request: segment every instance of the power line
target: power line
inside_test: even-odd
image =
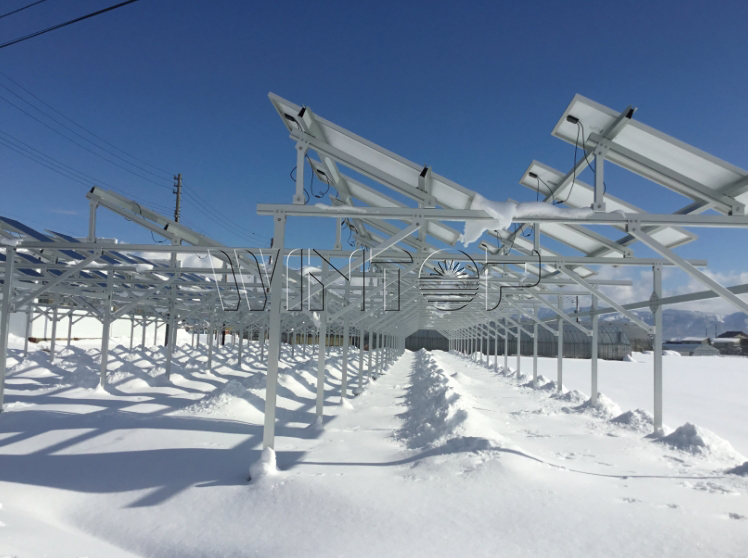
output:
[[[129,197],[133,197],[131,193],[81,171],[54,158],[13,136],[4,131],[0,130],[0,142],[5,147],[61,175],[85,186],[102,185],[120,192]],[[148,202],[148,206],[157,206],[156,202]],[[162,209],[168,212],[168,207]]]
[[[45,1],[47,0],[37,0],[37,1],[12,11],[8,12],[4,14],[0,15],[0,19],[1,19],[14,14],[22,11],[28,8],[32,7]]]
[[[75,140],[64,134],[55,128],[44,122],[8,99],[1,95],[0,98],[34,120],[85,150],[94,155],[142,179],[152,183],[160,187],[170,189],[170,187],[142,175],[109,159],[87,147]]]
[[[110,150],[104,148],[84,136],[60,121],[38,108],[28,101],[6,86],[0,83],[0,87],[4,89],[28,105],[60,126],[68,130],[83,140],[124,162],[157,178],[164,179],[157,174],[143,167],[133,163],[127,160]],[[6,102],[12,103],[3,97]]]
[[[59,111],[2,71],[0,71],[1,75],[20,89],[54,112],[100,141],[133,159],[142,163],[165,174],[170,178],[172,173],[154,165],[118,147],[75,121]],[[0,87],[2,87],[23,100],[32,107],[33,105],[18,95],[10,89],[0,84]],[[43,113],[38,107],[33,107],[37,110]]]
[[[0,44],[0,49],[16,44],[41,35],[81,21],[116,9],[135,2],[139,0],[128,0],[98,11],[87,14],[60,24],[55,25],[19,38]]]

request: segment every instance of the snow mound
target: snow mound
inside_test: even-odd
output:
[[[539,386],[538,389],[545,391],[558,391],[558,385],[557,381],[553,380],[548,380],[548,381]],[[561,391],[563,392],[563,385]]]
[[[405,421],[394,437],[404,442],[408,448],[413,449],[437,447],[457,438],[472,438],[499,441],[500,437],[490,427],[486,418],[475,409],[469,395],[462,391],[460,383],[438,367],[434,367],[431,359],[426,351],[418,351],[411,375],[411,385],[408,390],[406,398],[408,410],[399,416]]]
[[[276,455],[273,449],[268,447],[263,449],[259,460],[251,464],[249,468],[249,480],[253,482],[257,482],[264,478],[277,475],[279,473],[276,462]]]
[[[591,399],[575,407],[565,407],[562,411],[569,413],[584,413],[608,420],[623,413],[618,405],[602,393],[598,393],[597,401],[593,404]]]
[[[664,444],[676,449],[695,455],[733,461],[743,461],[743,457],[734,449],[730,443],[708,430],[690,423],[685,423],[670,434],[654,441]]]
[[[663,355],[666,356],[672,356],[681,357],[682,355],[678,351],[670,350],[663,350]]]
[[[727,470],[726,473],[741,476],[748,476],[748,461],[743,463],[743,464]]]
[[[627,355],[624,356],[623,361],[626,362],[638,363],[640,361],[635,360],[632,356],[627,354]]]
[[[580,404],[588,399],[587,395],[577,390],[571,390],[559,394],[559,393],[552,394],[550,397],[557,400],[570,403],[576,404]]]
[[[537,383],[537,388],[540,388],[551,381],[546,377],[542,375],[538,375],[536,385]],[[520,385],[520,387],[533,388],[533,383],[531,378],[529,381]]]
[[[232,379],[227,382],[220,388],[181,410],[182,413],[211,415],[224,414],[233,415],[242,413],[249,405],[245,398],[247,394],[247,390],[239,381]]]
[[[653,428],[653,416],[645,410],[639,409],[627,411],[611,419],[610,422],[623,427],[639,432],[650,432]]]

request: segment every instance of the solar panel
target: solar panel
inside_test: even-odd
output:
[[[542,196],[548,196],[555,187],[565,177],[564,173],[534,160],[528,167],[520,180],[520,184],[534,190],[538,190]],[[590,207],[594,200],[594,187],[576,178],[574,187],[565,190],[561,196],[565,204],[571,207],[579,208]],[[661,227],[651,232],[652,236],[669,248],[676,247],[694,240],[698,237],[687,230],[675,227]],[[606,193],[605,196],[606,210],[610,212],[621,211],[628,213],[645,213],[641,208]],[[593,250],[590,254],[615,256],[610,249],[602,246],[597,251]],[[562,230],[569,227],[565,225],[558,225]],[[547,228],[544,223],[542,229],[545,233]],[[624,226],[619,226],[619,230],[624,230]]]
[[[646,125],[632,120],[620,130],[613,140],[604,140],[601,135],[620,113],[577,94],[572,100],[553,130],[553,135],[570,143],[576,143],[579,126],[572,121],[577,118],[583,125],[585,132],[584,145],[588,148],[598,146],[607,147],[606,159],[620,166],[645,177],[689,198],[707,203],[723,213],[744,213],[744,206],[748,201],[748,172]],[[570,122],[567,116],[573,117]]]
[[[291,134],[312,139],[313,148],[320,154],[324,153],[361,173],[381,182],[407,196],[422,202],[432,197],[437,205],[447,208],[468,209],[475,193],[435,173],[430,173],[429,183],[425,189],[420,189],[423,183],[422,176],[424,168],[316,115],[312,115],[311,110],[300,107],[270,92],[269,97]]]

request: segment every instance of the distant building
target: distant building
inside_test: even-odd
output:
[[[715,346],[719,348],[721,353],[726,354],[740,354],[748,356],[748,334],[741,331],[726,331],[718,336],[714,341]]]

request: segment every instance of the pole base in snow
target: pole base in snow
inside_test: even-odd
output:
[[[279,472],[276,463],[276,454],[272,448],[264,448],[258,461],[251,464],[249,468],[249,473],[248,482],[256,482],[265,477],[277,475]]]

